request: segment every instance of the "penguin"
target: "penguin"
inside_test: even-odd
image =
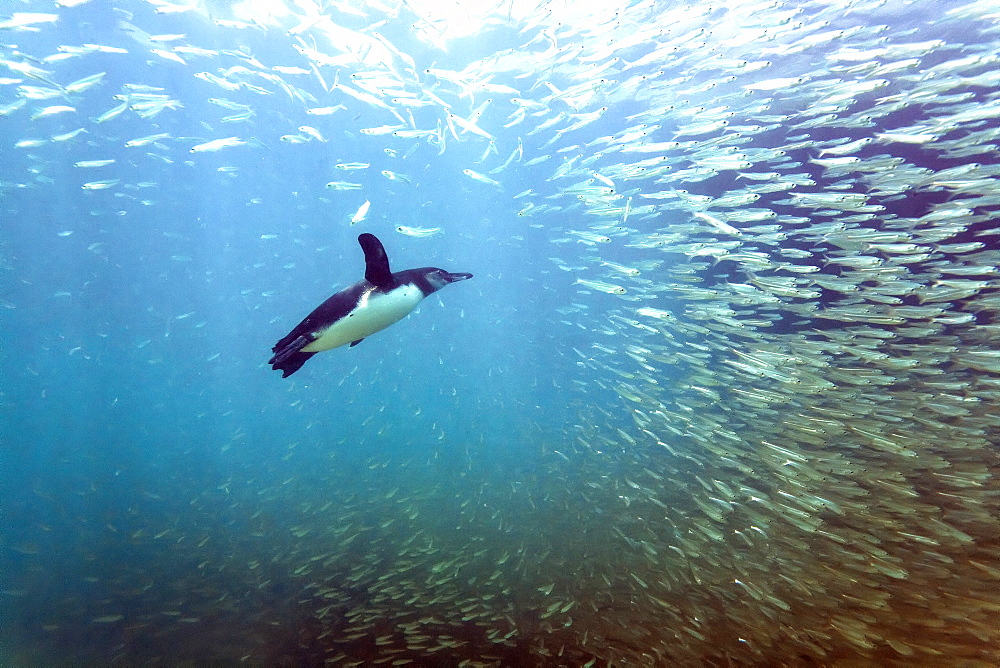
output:
[[[387,255],[380,240],[372,234],[364,233],[357,237],[365,256],[366,268],[364,279],[330,297],[315,309],[272,348],[274,354],[268,363],[273,369],[282,371],[282,378],[290,376],[316,353],[349,344],[353,347],[369,336],[404,318],[425,298],[448,284],[472,278],[470,273],[451,273],[436,267],[423,267],[391,273]]]

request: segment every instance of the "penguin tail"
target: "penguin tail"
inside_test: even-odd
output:
[[[282,371],[282,378],[286,378],[296,371],[311,357],[316,353],[306,353],[298,352],[290,355],[279,362],[271,362],[272,369]]]
[[[311,357],[316,353],[312,352],[301,352],[301,348],[308,344],[309,340],[304,336],[299,336],[287,343],[284,339],[274,346],[273,350],[274,354],[268,363],[274,370],[282,370],[282,378],[286,378],[296,371]]]

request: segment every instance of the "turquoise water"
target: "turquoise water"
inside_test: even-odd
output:
[[[507,3],[490,8],[383,3],[91,3],[22,3],[0,15],[0,306],[0,665],[858,665],[992,665],[997,663],[998,319],[996,11],[985,2],[825,2],[715,5]],[[319,353],[288,379],[267,367],[273,345],[324,299],[364,277],[360,232],[379,236],[395,270],[432,265],[475,276],[430,296],[406,319],[352,347]]]

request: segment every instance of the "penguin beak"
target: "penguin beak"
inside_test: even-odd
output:
[[[472,278],[474,276],[470,273],[466,273],[462,272],[454,273],[444,272],[444,277],[448,283],[452,283]]]

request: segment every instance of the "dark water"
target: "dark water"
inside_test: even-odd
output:
[[[997,262],[995,15],[982,3],[815,3],[675,8],[642,2],[585,11],[563,3],[457,9],[445,18],[415,5],[273,6],[271,18],[243,3],[172,12],[169,5],[93,1],[74,7],[19,3],[0,35],[0,145],[0,306],[0,665],[826,665],[990,665],[996,661],[998,463]],[[287,380],[267,367],[272,345],[326,297],[363,277],[360,232],[379,235],[396,270],[430,265],[475,276],[431,296],[408,318],[354,347],[319,354]],[[871,210],[805,204],[788,193],[856,196]],[[859,171],[826,163],[843,146],[864,138]],[[377,102],[350,96],[334,84],[383,91]],[[242,145],[191,153],[191,147],[228,136]],[[418,137],[365,132],[386,125],[427,132]],[[398,232],[398,226],[440,230],[424,238]],[[710,200],[749,193],[759,197],[736,205]],[[933,140],[878,138],[903,132],[933,135]],[[361,184],[358,190],[333,191],[330,181]],[[124,101],[129,107],[106,121],[95,120]],[[466,176],[468,168],[499,182],[499,187]],[[349,224],[367,199],[367,220]],[[104,71],[97,85],[72,84]],[[23,12],[58,13],[55,22]]]

